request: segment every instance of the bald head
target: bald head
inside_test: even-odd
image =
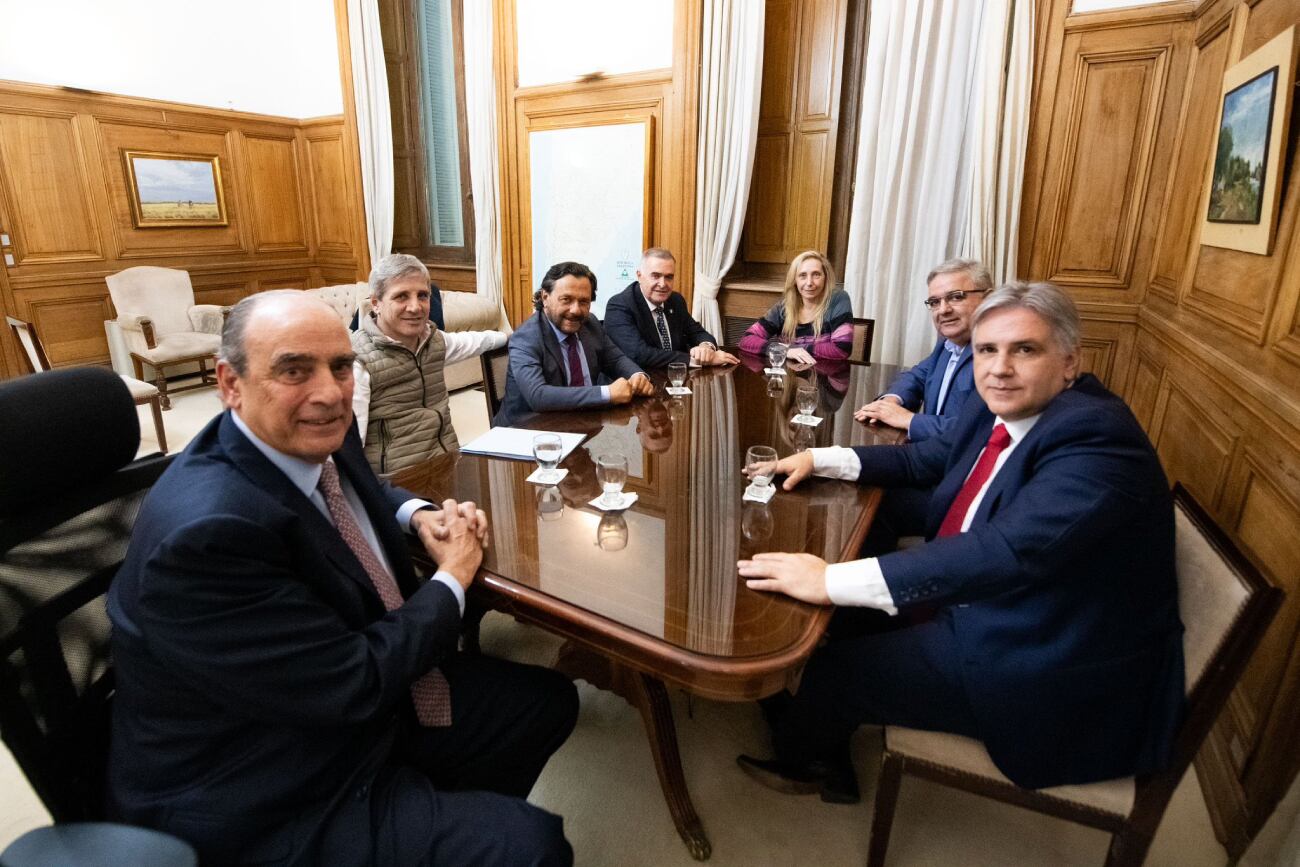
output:
[[[216,373],[224,404],[234,410],[260,440],[285,454],[318,464],[339,448],[352,422],[353,362],[355,357],[346,331],[333,309],[319,299],[296,290],[283,290],[255,295],[241,301],[227,317]]]

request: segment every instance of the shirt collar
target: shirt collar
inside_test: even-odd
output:
[[[1016,444],[1024,438],[1038,421],[1042,417],[1042,413],[1026,418],[1011,421],[1005,420],[1000,417],[996,417],[996,423],[1000,423],[1005,426],[1011,439],[1012,445]]]
[[[318,486],[322,466],[284,453],[267,444],[254,434],[236,411],[232,409],[231,417],[235,425],[268,460],[286,475],[293,485],[309,498]]]
[[[640,290],[639,282],[637,285],[637,293],[641,298],[642,300],[650,310],[652,312],[663,307],[663,305],[657,305],[651,302],[649,298],[645,296],[644,292]]]
[[[946,351],[950,353],[956,358],[960,358],[969,346],[969,343],[963,346],[960,346],[945,338],[944,346]]]
[[[554,324],[544,312],[539,312],[539,314],[547,325],[551,328],[560,344],[564,346],[569,335],[557,328]]]

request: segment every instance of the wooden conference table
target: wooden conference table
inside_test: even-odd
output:
[[[663,392],[663,372],[653,373],[658,395],[602,411],[543,414],[519,425],[526,428],[587,433],[589,437],[560,464],[570,472],[557,487],[543,488],[524,481],[536,464],[463,454],[440,457],[398,473],[392,481],[431,499],[473,500],[490,515],[491,539],[468,600],[479,611],[494,608],[568,638],[557,667],[628,699],[642,714],[666,801],[678,832],[697,861],[708,859],[712,849],[684,782],[666,684],[712,699],[749,701],[778,692],[799,670],[822,636],[831,610],[747,589],[737,573],[736,560],[764,551],[810,552],[833,562],[854,558],[876,510],[880,491],[825,479],[810,480],[793,492],[779,492],[767,506],[741,501],[746,481],[741,471],[748,446],[770,444],[783,456],[805,447],[899,442],[900,432],[856,424],[852,411],[881,392],[899,368],[883,365],[825,365],[780,377],[763,376],[756,358],[744,366],[691,371],[689,396],[672,401]],[[620,452],[630,460],[626,492],[636,492],[638,501],[623,513],[603,513],[587,504],[601,494],[593,457],[606,452]],[[799,385],[815,385],[821,423],[814,428],[792,425]]]

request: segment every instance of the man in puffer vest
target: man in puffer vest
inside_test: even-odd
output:
[[[355,352],[353,409],[368,461],[378,474],[389,474],[439,454],[459,449],[451,418],[443,371],[446,366],[506,344],[506,335],[496,331],[446,333],[435,328],[429,318],[430,295],[428,270],[420,260],[407,254],[389,254],[376,264],[369,277],[371,312],[361,318],[351,340]]]

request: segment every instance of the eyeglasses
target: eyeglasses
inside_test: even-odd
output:
[[[932,297],[928,298],[923,301],[926,307],[932,310],[938,307],[944,300],[950,304],[956,304],[966,299],[968,295],[976,293],[983,293],[990,290],[956,290],[939,297]]]

